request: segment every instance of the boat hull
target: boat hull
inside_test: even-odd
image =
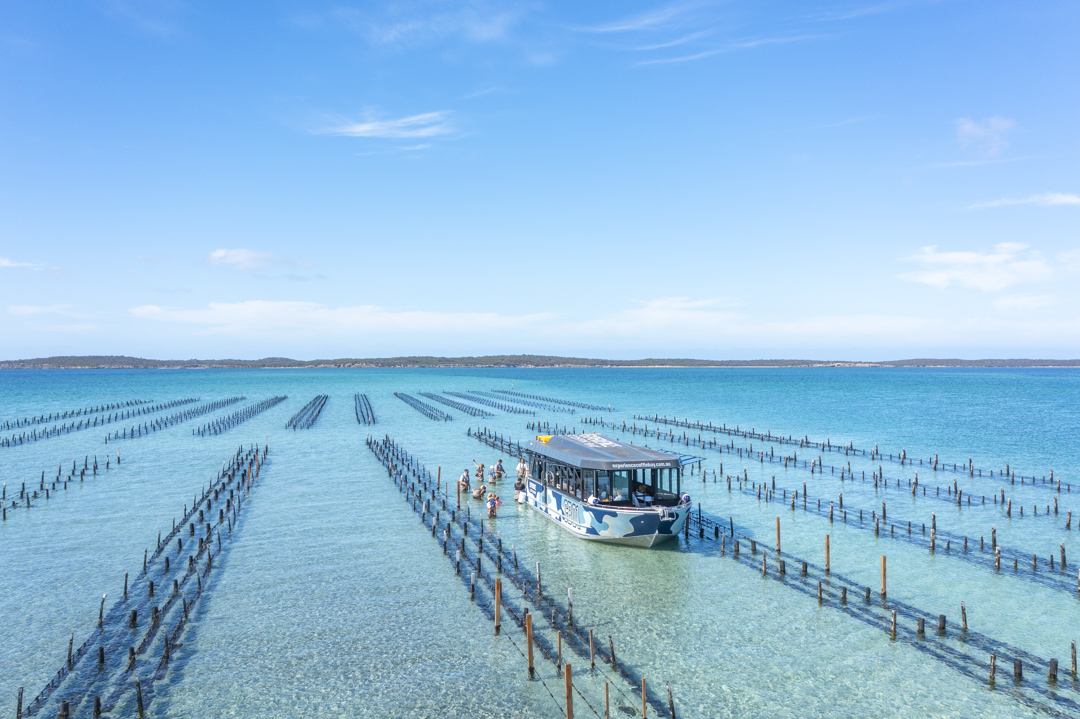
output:
[[[650,547],[675,537],[683,530],[690,508],[690,504],[666,508],[661,512],[654,509],[620,508],[616,509],[598,505],[589,505],[566,493],[543,485],[530,478],[527,489],[527,504],[570,533],[587,540],[643,547]]]

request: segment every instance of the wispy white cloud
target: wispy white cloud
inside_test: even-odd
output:
[[[749,49],[770,45],[785,44],[814,39],[821,39],[823,35],[794,35],[790,36],[771,37],[751,39],[733,42],[726,45],[687,55],[649,60],[636,63],[641,66],[690,62],[740,50]]]
[[[285,279],[295,281],[304,281],[324,279],[323,275],[310,272],[297,272],[311,267],[309,262],[271,252],[238,248],[234,249],[215,249],[202,261],[207,265],[228,267],[240,272],[248,273],[258,279]]]
[[[72,311],[72,306],[67,304],[58,304],[56,305],[43,306],[37,305],[9,305],[8,309],[8,313],[15,316],[29,316],[53,314],[70,317],[78,317],[80,315]]]
[[[343,7],[337,7],[323,13],[310,13],[294,18],[295,25],[309,29],[328,27],[341,27],[364,38],[373,46],[414,46],[454,37],[470,43],[491,43],[504,40],[526,16],[532,7],[528,2],[495,2],[491,0],[465,0],[449,3],[432,0],[399,0],[379,7],[367,6],[362,9]]]
[[[1065,193],[1044,193],[1023,198],[1008,198],[969,205],[966,209],[979,209],[995,207],[1016,205],[1057,206],[1080,206],[1080,195]]]
[[[378,120],[372,119],[362,122],[349,122],[321,130],[321,134],[355,137],[397,139],[420,138],[429,138],[450,134],[453,130],[449,121],[450,112],[445,111],[423,113],[391,120]]]
[[[601,34],[652,31],[670,26],[675,20],[680,20],[688,13],[699,8],[703,3],[676,3],[648,12],[625,17],[615,21],[591,26],[580,27],[574,28],[581,32]]]
[[[1014,120],[997,116],[993,116],[980,122],[969,118],[960,118],[954,121],[957,134],[957,139],[962,148],[968,149],[987,157],[997,157],[1008,145],[1008,135],[1015,128],[1016,124]]]
[[[660,353],[667,357],[674,353],[725,355],[735,348],[774,347],[778,351],[834,356],[838,348],[871,347],[910,351],[912,336],[918,336],[920,347],[986,347],[988,336],[1002,347],[1075,346],[1080,339],[1080,319],[1068,314],[1023,311],[1049,306],[1053,299],[1038,294],[1002,295],[995,311],[971,315],[932,312],[925,315],[894,313],[815,314],[813,310],[782,317],[770,316],[734,300],[719,299],[663,298],[639,302],[614,311],[590,315],[545,313],[511,315],[494,312],[461,312],[430,310],[397,310],[371,305],[337,307],[302,301],[255,301],[211,304],[193,309],[146,305],[130,309],[132,318],[169,328],[168,334],[189,343],[199,338],[214,338],[215,346],[272,337],[277,346],[310,347],[315,339],[325,346],[370,348],[411,342],[420,353],[438,347],[474,345],[476,336],[488,337],[509,351],[526,351],[544,347],[569,353],[588,352],[610,355],[626,348]]]
[[[669,41],[634,48],[639,51],[653,51],[682,45],[714,34],[715,30],[710,29],[690,33]]]
[[[9,258],[0,257],[0,268],[6,268],[25,267],[37,269],[39,266],[33,263],[19,262],[8,259]]]
[[[1048,281],[1053,275],[1051,268],[1039,252],[1028,250],[1028,246],[1020,243],[998,243],[991,252],[981,251],[965,251],[939,252],[936,246],[923,247],[920,253],[905,259],[920,264],[923,269],[898,275],[900,279],[945,289],[952,286],[956,286],[987,291],[1001,291],[1019,283]]]
[[[260,269],[279,262],[282,258],[274,253],[241,248],[239,249],[217,249],[210,252],[205,261],[208,265],[225,265],[241,271],[250,271]]]
[[[285,331],[307,335],[350,335],[358,333],[468,333],[526,327],[550,316],[545,314],[509,316],[492,313],[460,313],[429,311],[396,311],[373,305],[350,306],[333,308],[322,304],[300,301],[272,301],[254,300],[235,303],[211,303],[204,309],[185,310],[146,305],[130,309],[133,315],[143,319],[200,326],[210,333],[248,333],[252,331]]]

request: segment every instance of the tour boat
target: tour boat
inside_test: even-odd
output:
[[[676,536],[682,531],[691,507],[690,497],[681,493],[681,467],[702,459],[627,444],[596,434],[540,435],[525,447],[530,463],[526,503],[576,536],[590,540],[647,547]]]

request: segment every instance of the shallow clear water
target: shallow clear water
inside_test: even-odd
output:
[[[440,405],[455,421],[432,422],[393,396],[394,392],[510,389],[613,407],[608,420],[658,413],[845,443],[960,463],[972,456],[976,467],[1061,477],[1078,491],[1057,495],[1043,486],[1006,485],[1014,506],[1011,520],[999,504],[964,506],[859,482],[676,444],[706,458],[707,482],[695,476],[684,485],[706,513],[733,520],[738,528],[770,547],[779,515],[785,551],[822,565],[824,534],[830,534],[832,571],[876,589],[881,554],[889,557],[889,597],[956,621],[964,600],[971,629],[1061,663],[1060,693],[1080,698],[1068,673],[1070,640],[1080,636],[1077,594],[1029,581],[1030,563],[997,574],[948,552],[873,534],[868,513],[861,529],[849,508],[876,509],[887,500],[889,520],[930,524],[933,511],[939,531],[988,541],[993,525],[1003,546],[1040,556],[1040,571],[1064,541],[1072,565],[1080,559],[1080,516],[1066,532],[1065,513],[1080,508],[1080,465],[1074,441],[1080,429],[1080,374],[1067,370],[820,369],[345,370],[0,372],[0,419],[136,398],[164,401],[196,395],[207,401],[244,393],[244,402],[141,438],[108,443],[100,427],[0,451],[0,481],[7,482],[8,504],[24,478],[32,487],[87,456],[121,453],[122,464],[57,490],[28,509],[11,509],[0,529],[0,617],[0,714],[13,717],[18,686],[32,699],[64,661],[71,631],[78,645],[94,628],[101,594],[119,596],[125,572],[137,573],[143,555],[241,443],[268,442],[271,458],[179,649],[148,710],[151,716],[561,716],[562,682],[549,662],[538,661],[543,682],[527,681],[519,631],[510,624],[498,638],[447,560],[362,441],[368,434],[389,435],[445,478],[501,455],[466,435],[466,427],[487,426],[515,439],[528,439],[527,421],[539,419],[589,430],[580,419],[598,412],[510,414],[478,419]],[[572,585],[577,622],[615,640],[618,657],[657,690],[670,680],[680,716],[1026,716],[1040,713],[1010,697],[1004,680],[994,690],[916,648],[716,552],[694,537],[650,551],[580,542],[531,510],[507,503],[493,527],[527,562],[541,562],[546,591],[561,598]],[[746,471],[751,482],[770,481],[830,501],[843,491],[848,523],[734,491],[710,476],[722,460],[726,474]],[[856,474],[884,466],[885,474],[945,488],[955,477],[965,493],[990,498],[1002,481],[806,450],[838,468],[849,459]],[[279,393],[289,400],[215,438],[190,435],[199,424]],[[571,655],[580,692],[602,713],[602,682],[611,675]],[[318,393],[331,398],[311,430],[284,430],[286,420]],[[354,421],[353,393],[367,392],[380,423],[370,430]],[[612,679],[612,704],[633,705],[631,687]],[[667,449],[669,442],[604,430],[614,436]],[[577,716],[594,716],[584,704],[574,704]],[[1059,515],[1043,511],[1058,495]]]

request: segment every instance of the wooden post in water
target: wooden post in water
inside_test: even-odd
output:
[[[534,677],[533,640],[532,614],[528,612],[525,616],[526,639],[527,647],[527,661],[529,677]]]
[[[495,609],[494,631],[497,636],[500,633],[501,625],[501,601],[502,597],[501,578],[497,577],[495,581],[495,595],[494,599]]]
[[[826,574],[829,574],[831,570],[830,567],[830,535],[826,534],[825,537],[825,570]]]
[[[590,663],[590,664],[593,669],[595,666],[594,637],[593,628],[592,630],[590,627],[589,634]]]
[[[780,518],[776,517],[775,523],[776,529],[776,551],[779,556],[781,549],[781,541]]]
[[[881,594],[882,598],[885,598],[887,593],[886,576],[887,576],[886,567],[886,556],[882,554],[881,561]]]
[[[565,693],[566,719],[573,719],[573,696],[572,673],[572,667],[570,663],[566,663],[564,671]]]
[[[610,713],[609,690],[609,684],[606,680],[604,683],[604,704],[605,712],[604,719],[610,719]]]
[[[991,654],[990,661],[990,668],[989,681],[992,686],[995,682],[996,668],[996,654]]]
[[[646,719],[647,715],[647,704],[646,681],[643,676],[641,684],[642,706],[642,715],[643,719]]]

